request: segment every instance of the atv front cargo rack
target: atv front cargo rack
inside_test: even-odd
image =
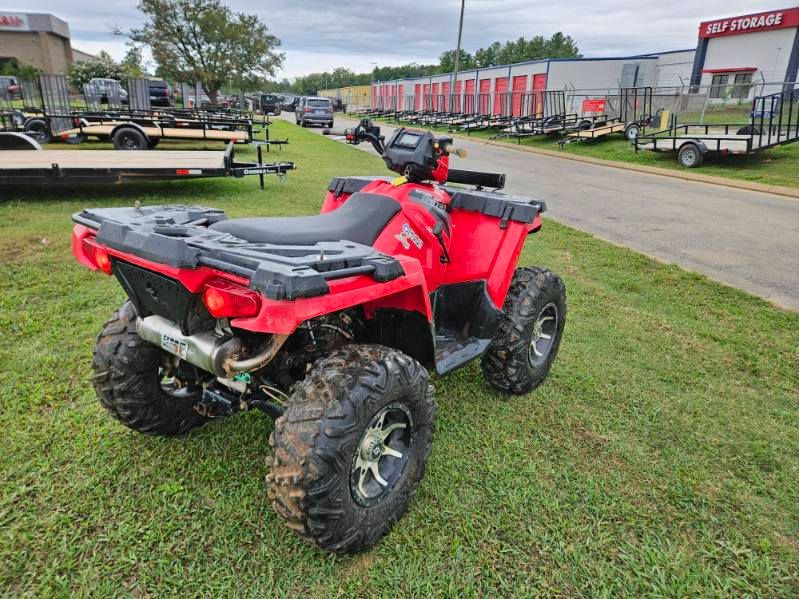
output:
[[[348,241],[318,242],[313,245],[280,245],[248,242],[226,233],[208,229],[211,224],[228,219],[223,211],[207,207],[167,205],[137,208],[129,207],[84,210],[73,215],[74,222],[97,231],[96,241],[111,248],[143,259],[177,268],[192,269],[203,266],[247,278],[251,288],[274,300],[286,300],[323,295],[330,291],[326,281],[359,275],[369,275],[378,282],[390,281],[404,274],[400,261],[375,251],[372,247]]]

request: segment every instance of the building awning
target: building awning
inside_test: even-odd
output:
[[[707,69],[703,69],[701,73],[720,73],[743,72],[754,72],[758,70],[756,67],[739,67],[735,68],[725,68]]]

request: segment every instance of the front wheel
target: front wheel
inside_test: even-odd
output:
[[[547,269],[534,267],[521,267],[516,269],[505,303],[497,332],[481,362],[484,377],[490,385],[501,392],[518,395],[527,393],[539,385],[546,377],[558,352],[564,328],[567,308],[565,287],[560,277]]]
[[[377,542],[405,512],[423,476],[431,447],[436,407],[427,371],[417,361],[398,351],[378,345],[352,345],[338,350],[314,364],[304,380],[296,384],[285,412],[276,422],[270,441],[272,447],[271,468],[267,478],[269,498],[274,508],[303,539],[321,548],[340,553],[350,553],[367,549]]]
[[[130,301],[126,301],[105,325],[97,340],[92,363],[94,387],[100,401],[113,417],[129,428],[148,435],[170,436],[179,435],[205,423],[207,419],[194,410],[194,405],[201,398],[202,390],[196,369],[183,362],[175,363],[174,357],[139,337],[136,331],[136,312]]]

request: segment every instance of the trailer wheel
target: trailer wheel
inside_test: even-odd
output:
[[[591,121],[587,120],[583,120],[578,124],[577,129],[580,130],[586,130],[591,129],[592,125]]]
[[[638,136],[640,132],[640,126],[637,124],[629,124],[625,129],[624,134],[625,138],[629,141],[635,140]]]
[[[560,277],[545,268],[531,267],[518,267],[514,274],[497,331],[481,362],[484,378],[493,388],[505,393],[519,395],[527,393],[538,386],[546,377],[558,352],[564,328],[567,308],[565,287]]]
[[[277,419],[271,438],[270,472],[267,477],[268,495],[274,509],[301,538],[321,548],[340,553],[357,552],[373,546],[405,512],[423,476],[431,449],[436,407],[427,371],[417,361],[394,349],[377,345],[350,345],[335,351],[315,363],[304,380],[295,385],[283,416]]]
[[[139,130],[129,127],[124,127],[116,131],[113,136],[113,140],[114,148],[118,150],[146,150],[148,146],[145,136]]]
[[[700,166],[703,161],[703,155],[698,146],[694,143],[687,143],[682,146],[678,152],[677,159],[680,165],[686,168],[692,168]]]
[[[25,124],[25,131],[34,134],[33,136],[39,143],[44,144],[50,143],[52,138],[49,127],[45,121],[41,119],[32,119]]]

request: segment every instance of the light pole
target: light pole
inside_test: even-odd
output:
[[[370,65],[372,65],[371,80],[370,92],[369,101],[371,109],[376,107],[371,106],[373,97],[375,96],[374,86],[375,78],[375,73],[377,62],[369,62]]]
[[[461,7],[459,25],[457,46],[455,58],[454,71],[452,78],[450,90],[450,111],[453,111],[452,100],[454,94],[456,93],[457,79],[459,67],[459,62],[461,47],[462,34],[465,4],[465,0],[461,0]]]

